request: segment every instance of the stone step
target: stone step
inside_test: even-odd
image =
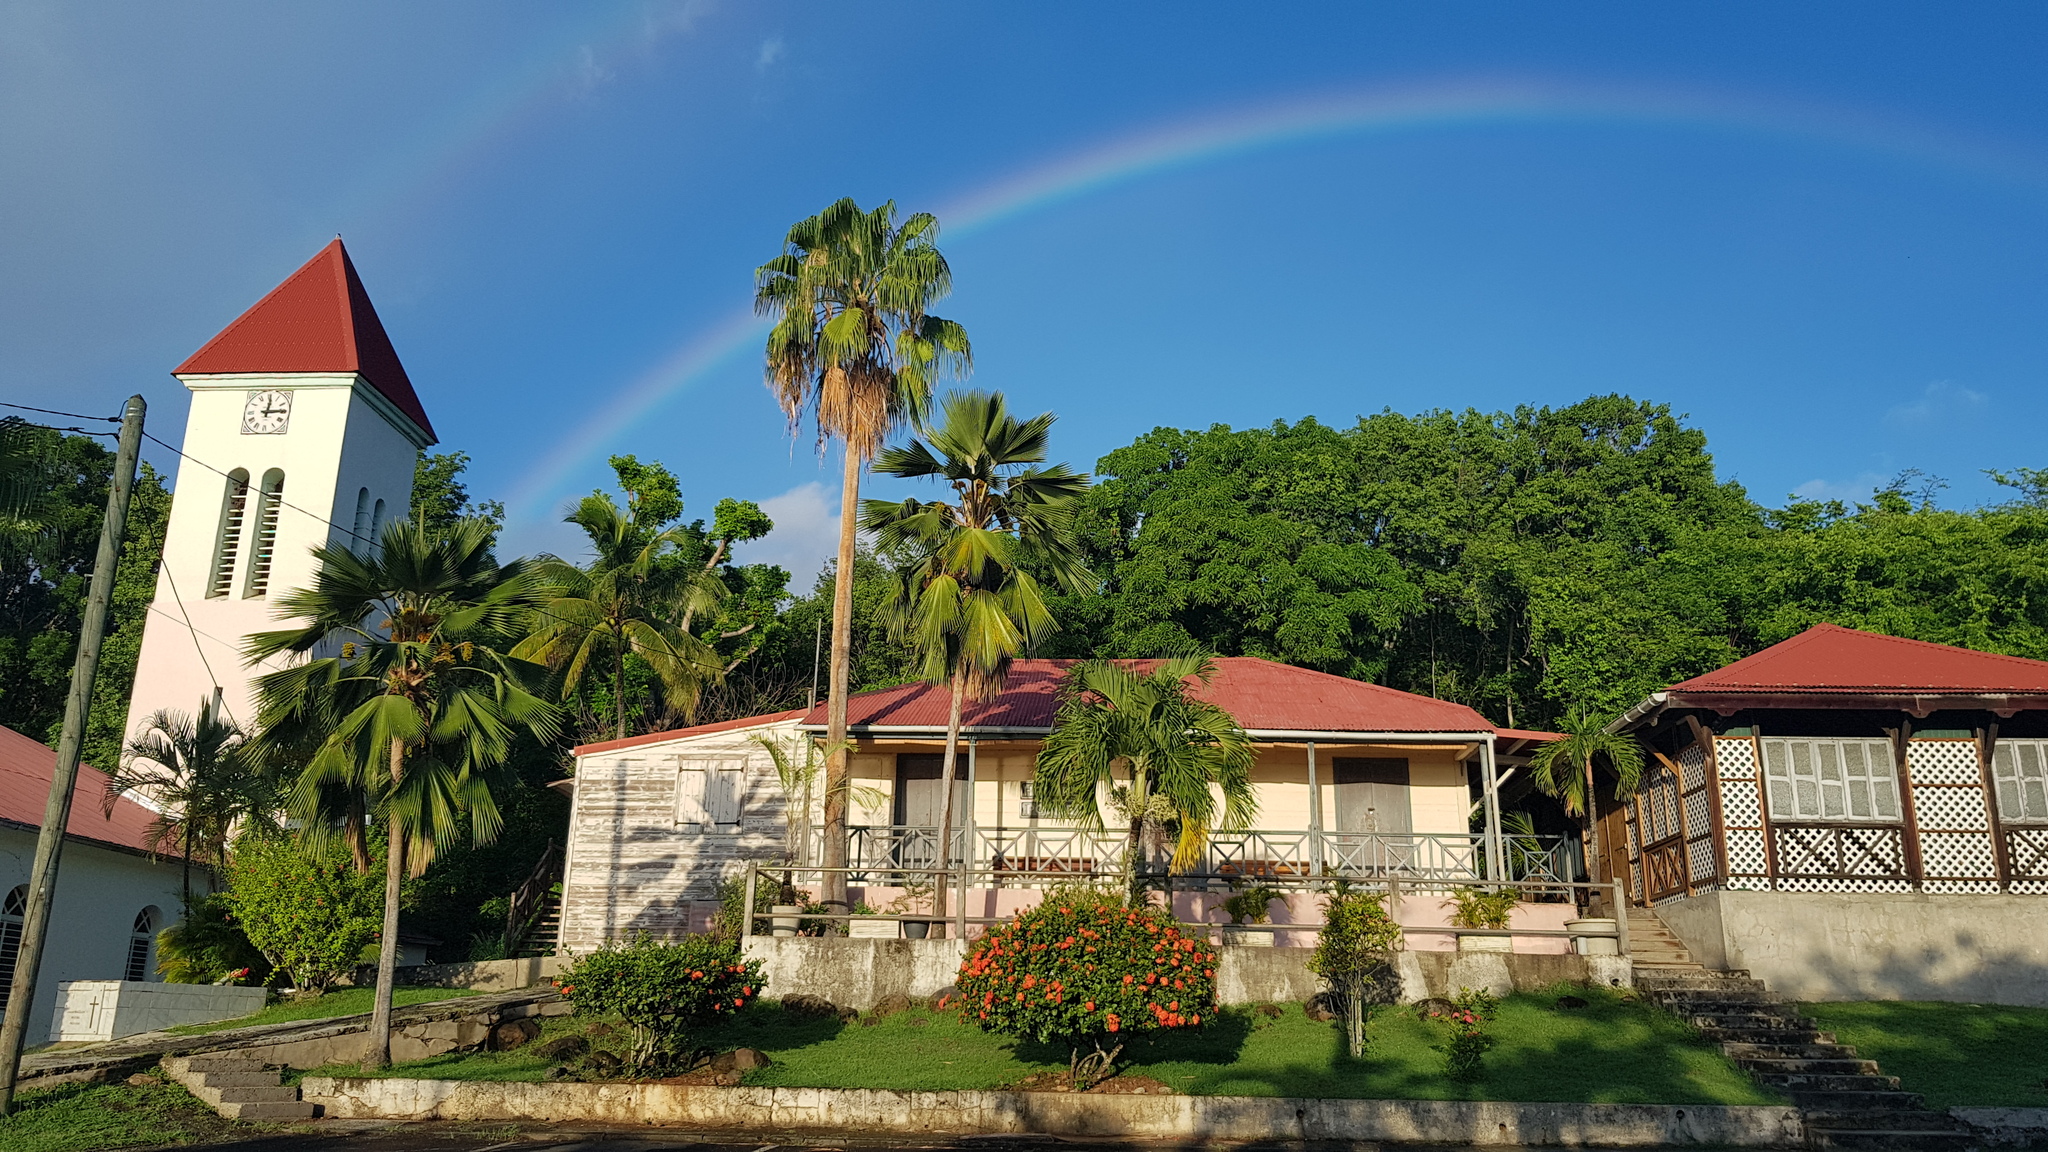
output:
[[[1854,1046],[1838,1044],[1788,1044],[1731,1042],[1724,1045],[1724,1053],[1733,1059],[1801,1060],[1855,1060],[1860,1058]]]
[[[1789,1092],[1895,1092],[1899,1090],[1899,1078],[1870,1072],[1837,1073],[1808,1071],[1773,1071],[1750,1068],[1753,1079],[1760,1083]]]
[[[1924,1099],[1916,1093],[1892,1091],[1812,1091],[1796,1090],[1788,1093],[1803,1111],[1828,1115],[1885,1112],[1918,1112],[1924,1110]]]
[[[1814,1026],[1813,1022],[1802,1018],[1765,1013],[1688,1013],[1684,1018],[1701,1030],[1716,1029],[1731,1031],[1765,1031],[1775,1029],[1794,1031],[1808,1030]]]
[[[223,1116],[230,1119],[276,1121],[300,1120],[314,1118],[315,1106],[309,1102],[293,1100],[272,1102],[236,1102],[219,1105],[217,1111]]]
[[[1881,1071],[1876,1061],[1850,1058],[1762,1058],[1730,1054],[1733,1061],[1739,1066],[1761,1077],[1765,1075],[1876,1075]]]
[[[298,1101],[300,1094],[296,1087],[282,1086],[274,1083],[269,1086],[242,1086],[220,1087],[201,1086],[190,1090],[194,1095],[217,1108],[230,1104],[265,1103]]]
[[[265,1065],[259,1060],[242,1056],[226,1055],[196,1055],[192,1056],[170,1056],[162,1059],[161,1066],[172,1075],[182,1075],[215,1072],[263,1071]]]
[[[1786,1005],[1796,1002],[1779,994],[1753,990],[1720,988],[1655,988],[1648,993],[1661,1003],[1700,1007],[1716,1005]]]
[[[1637,982],[1638,987],[1646,991],[1716,991],[1730,994],[1768,991],[1763,982],[1741,977],[1722,976],[1696,966],[1690,970],[1681,972],[1655,971],[1641,973]]]
[[[1737,1042],[1757,1044],[1835,1044],[1834,1033],[1811,1030],[1770,1028],[1766,1029],[1741,1029],[1701,1028],[1701,1033],[1709,1039],[1724,1042]]]
[[[252,1086],[275,1086],[279,1081],[279,1075],[276,1071],[254,1070],[250,1071],[210,1071],[188,1075],[184,1078],[187,1083],[213,1088],[226,1088]]]

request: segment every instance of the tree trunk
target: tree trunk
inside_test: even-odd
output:
[[[615,637],[614,654],[613,704],[616,720],[615,739],[622,740],[626,738],[626,712],[624,702],[624,668],[623,664],[624,648],[623,633],[620,629],[620,634]]]
[[[1599,883],[1599,845],[1598,840],[1595,795],[1595,780],[1591,757],[1587,756],[1584,763],[1585,781],[1585,813],[1586,827],[1585,844],[1587,856],[1587,873],[1589,882]]]
[[[386,823],[388,836],[385,899],[377,978],[374,995],[369,1047],[362,1064],[364,1071],[376,1071],[390,1063],[390,1026],[398,944],[400,891],[404,873],[405,846],[401,819],[394,811]],[[390,753],[390,771],[394,791],[402,778],[403,742],[393,739]]]
[[[852,601],[861,462],[860,454],[850,445],[845,445],[840,534],[833,602],[832,642],[828,688],[827,760],[822,836],[822,868],[841,869],[847,866],[848,850],[847,812],[850,783],[850,756],[847,743]],[[847,911],[845,872],[825,872],[820,884],[824,902],[837,912]]]
[[[182,875],[182,895],[184,908],[189,915],[191,907],[191,889],[190,885],[193,830],[188,810],[185,827]]]
[[[348,803],[347,824],[344,835],[350,851],[355,871],[359,875],[367,875],[371,869],[371,861],[368,851],[366,837],[367,815],[359,793]]]
[[[938,848],[938,868],[950,869],[950,837],[952,829],[953,783],[956,773],[958,743],[964,708],[966,671],[964,662],[959,662],[951,676],[948,726],[941,775],[941,809]],[[934,910],[936,917],[943,921],[947,914],[947,886],[942,877],[935,889]],[[962,868],[967,867],[969,852],[962,851]]]

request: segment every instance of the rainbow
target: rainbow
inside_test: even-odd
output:
[[[1491,79],[1383,87],[1310,95],[1200,116],[1141,130],[1030,167],[960,195],[936,210],[948,238],[956,240],[1024,216],[1151,176],[1322,139],[1505,125],[1640,125],[1790,139],[1886,156],[1917,165],[1947,169],[1990,182],[2048,189],[2048,161],[2000,142],[1969,139],[1953,131],[1852,109],[1687,89],[1569,84],[1529,80]],[[758,345],[766,324],[742,308],[720,317],[632,380],[538,462],[511,500],[515,515],[535,515],[574,472],[635,423],[741,351]]]

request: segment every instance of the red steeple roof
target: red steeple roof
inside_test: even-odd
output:
[[[1920,694],[1929,695],[1988,694],[2048,694],[2048,662],[1979,652],[1951,646],[1860,631],[1831,624],[1819,624],[1798,635],[1710,673],[1671,686],[1674,693]]]
[[[434,441],[434,431],[339,236],[177,368],[174,375],[248,373],[357,372]]]

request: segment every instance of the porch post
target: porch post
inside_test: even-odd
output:
[[[968,743],[966,805],[967,810],[963,826],[963,847],[958,896],[956,939],[965,939],[969,878],[974,868],[976,832],[977,784],[976,768],[978,740],[970,736]]]
[[[1485,825],[1486,880],[1507,880],[1504,839],[1502,833],[1498,788],[1498,780],[1494,751],[1494,734],[1488,732],[1482,745],[1482,778]]]
[[[1323,835],[1324,830],[1322,804],[1318,775],[1316,743],[1312,740],[1307,742],[1307,776],[1310,794],[1309,817],[1311,877],[1320,875],[1326,863],[1324,850]]]

